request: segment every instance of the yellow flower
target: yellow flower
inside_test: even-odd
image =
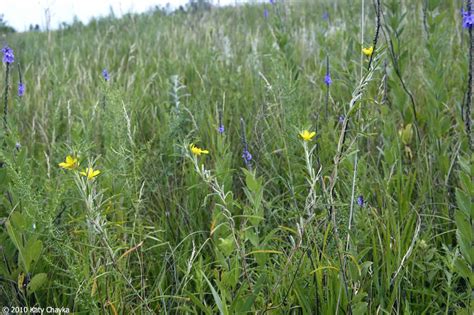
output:
[[[92,168],[86,168],[84,171],[80,172],[80,175],[87,177],[88,180],[91,180],[102,172],[98,171],[100,170],[95,170]]]
[[[191,143],[190,148],[191,151],[194,155],[199,156],[202,154],[209,154],[209,151],[208,150],[204,150],[198,147],[196,147],[193,143],[192,145]]]
[[[371,46],[367,48],[362,48],[362,50],[363,54],[367,56],[368,57],[369,57],[373,54],[374,48],[375,47]]]
[[[77,158],[73,158],[72,156],[68,155],[65,160],[65,162],[58,163],[59,167],[66,169],[71,170],[75,168],[80,165],[79,164]]]
[[[313,138],[316,134],[315,132],[311,132],[307,130],[305,130],[299,133],[299,134],[301,138],[305,141],[309,141],[313,139]]]

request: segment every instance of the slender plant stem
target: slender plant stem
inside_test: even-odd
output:
[[[389,107],[390,105],[388,98],[388,91],[389,93],[388,86],[388,82],[387,63],[387,59],[384,60],[383,70],[384,74],[383,79],[383,93],[382,104],[387,104]]]
[[[326,82],[326,90],[325,107],[325,117],[327,120],[328,116],[328,111],[329,93],[329,86],[331,85]],[[327,54],[326,61],[326,75],[330,75],[330,68],[329,61],[329,57]]]
[[[247,167],[248,171],[252,171],[252,165],[250,159],[247,159],[248,155],[248,144],[246,136],[245,126],[245,122],[243,118],[240,119],[241,125],[241,139],[243,147],[243,158]]]
[[[4,110],[3,121],[4,129],[5,133],[7,133],[8,125],[7,121],[8,105],[8,96],[9,82],[10,64],[8,63],[6,63],[6,71],[5,82],[4,101]]]
[[[21,69],[20,64],[19,62],[17,65],[17,66],[19,77],[19,83],[22,84],[23,84],[23,78]]]
[[[471,126],[471,113],[472,99],[473,77],[473,66],[474,42],[473,29],[472,25],[469,29],[469,38],[470,42],[469,49],[469,57],[468,80],[467,93],[465,107],[465,129],[468,137],[469,145],[473,149]],[[472,0],[466,0],[467,12],[472,13]]]
[[[361,9],[361,39],[360,37],[361,43],[362,48],[364,44],[364,40],[365,18],[364,20],[365,13],[364,8],[365,10],[365,0],[362,0]],[[362,66],[364,59],[364,58],[363,54],[360,54],[360,63]],[[362,79],[363,75],[363,69],[361,66],[360,73],[360,79]]]
[[[350,242],[350,232],[352,227],[352,223],[354,215],[354,208],[355,190],[355,186],[357,175],[358,160],[358,156],[356,153],[355,158],[354,165],[354,169],[352,185],[351,199],[350,208],[349,218],[348,227],[348,232],[346,242],[346,246],[345,250],[347,251],[349,250]]]

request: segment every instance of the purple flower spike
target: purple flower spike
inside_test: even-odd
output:
[[[463,19],[462,24],[463,28],[470,29],[474,24],[474,16],[473,12],[464,11],[462,8],[461,12]]]
[[[18,86],[18,96],[21,97],[24,95],[25,91],[25,86],[21,81]]]
[[[109,74],[107,70],[108,69],[103,69],[102,72],[102,76],[103,76],[105,81],[109,81]]]
[[[365,202],[362,195],[359,195],[357,198],[357,204],[361,207],[363,207]]]
[[[322,18],[327,21],[329,18],[329,13],[328,12],[324,12]]]
[[[328,72],[325,76],[324,81],[327,86],[331,85],[332,84],[332,80],[330,75]]]
[[[339,123],[343,124],[342,123],[344,122],[345,116],[344,115],[340,115],[338,119]]]
[[[219,110],[218,113],[219,126],[218,129],[219,134],[223,134],[225,130],[223,122],[223,114],[222,110]]]
[[[276,2],[276,0],[269,0],[270,4],[274,5]]]
[[[264,18],[267,19],[269,15],[268,9],[265,8],[264,11]]]
[[[243,159],[246,164],[250,163],[251,159],[252,161],[252,156],[248,150],[246,149],[244,149],[242,156]]]
[[[3,54],[3,62],[7,64],[10,64],[14,62],[14,55],[13,51],[10,47],[6,46],[1,50]]]

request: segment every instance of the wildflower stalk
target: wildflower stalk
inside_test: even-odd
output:
[[[349,250],[350,240],[350,233],[352,225],[352,222],[354,214],[354,209],[355,189],[355,185],[357,174],[358,159],[358,155],[356,154],[355,156],[354,167],[351,196],[350,209],[349,215],[348,230],[345,250],[347,251]],[[346,259],[344,259],[344,263],[346,263]]]
[[[242,117],[240,120],[241,124],[241,139],[243,147],[243,154],[242,156],[249,171],[252,171],[252,167],[251,162],[252,157],[249,152],[248,149],[248,144],[246,136],[245,126],[245,122]]]
[[[225,192],[223,185],[220,185],[216,177],[212,175],[210,171],[205,169],[204,165],[199,166],[198,158],[195,154],[191,156],[188,152],[186,155],[191,160],[196,171],[201,178],[211,189],[216,196],[218,196],[219,200],[217,204],[221,209],[224,216],[227,220],[238,252],[241,260],[243,272],[248,282],[250,290],[252,290],[252,283],[248,271],[246,260],[246,256],[245,251],[241,244],[240,233],[238,233],[236,229],[236,225],[234,220],[232,214],[228,208],[228,204],[229,196],[231,196],[231,192]],[[185,148],[189,147],[186,144]]]
[[[102,94],[102,98],[101,103],[103,111],[106,108],[107,104],[107,97],[109,92],[108,75],[107,73],[107,77],[104,77],[105,83],[105,87]]]
[[[10,66],[14,61],[15,59],[13,51],[8,45],[6,45],[2,48],[1,52],[3,53],[3,60],[2,60],[6,65],[5,85],[4,100],[4,115],[3,120],[5,133],[7,133],[8,129],[7,121],[8,103],[8,96],[9,82]]]
[[[326,90],[325,107],[325,117],[327,120],[328,116],[328,111],[329,93],[329,88],[330,84],[328,80],[326,83]],[[328,77],[330,72],[329,60],[329,56],[327,56],[326,61],[326,74]]]
[[[376,4],[373,5],[375,5],[376,15],[376,30],[375,35],[373,41],[373,51],[376,52],[376,49],[378,41],[381,24],[380,19],[380,13],[381,9],[380,4],[380,0],[377,0]],[[367,68],[367,70],[369,70],[372,64],[374,56],[374,54],[371,54]]]
[[[8,95],[9,83],[10,63],[6,63],[6,72],[5,81],[4,100],[4,106],[3,121],[3,125],[5,133],[7,132],[8,125],[7,123],[8,103]]]
[[[371,81],[376,68],[378,67],[379,62],[379,58],[375,58],[376,63],[375,67],[371,67],[361,80],[359,84],[353,92],[352,94],[352,98],[349,104],[349,110],[344,120],[337,147],[337,151],[334,160],[334,167],[331,175],[329,179],[328,197],[329,199],[329,209],[330,219],[333,226],[333,231],[337,246],[337,250],[340,266],[344,267],[343,246],[338,231],[336,217],[336,210],[334,196],[335,195],[334,191],[335,185],[337,181],[339,164],[343,159],[345,151],[344,146],[346,140],[348,123],[350,119],[359,106],[355,104],[361,99],[367,85]],[[345,292],[348,299],[348,313],[352,314],[348,284],[346,277],[346,272],[344,268],[341,268],[341,275],[343,280]],[[335,312],[338,312],[339,307],[337,307]],[[340,303],[340,299],[338,299],[338,304]]]
[[[23,82],[23,78],[21,70],[20,63],[17,64],[19,79],[19,87],[18,94],[19,96],[23,96],[23,92],[20,91],[20,90],[22,86],[24,90]]]
[[[385,58],[384,62],[383,71],[384,74],[382,79],[383,89],[383,93],[382,102],[380,102],[384,105],[385,104],[391,105],[388,102],[388,80],[387,65],[387,61]]]
[[[81,176],[79,173],[75,173],[74,179],[85,205],[87,221],[89,241],[91,244],[95,244],[95,235],[99,233],[106,233],[103,229],[106,223],[105,218],[101,215],[100,210],[100,205],[102,201],[102,194],[98,193],[95,187],[95,183],[90,181],[86,178]]]
[[[310,149],[309,149],[307,141],[304,141],[303,144],[305,155],[306,168],[309,176],[307,180],[309,184],[309,192],[306,199],[305,209],[309,217],[312,217],[314,214],[314,209],[316,202],[316,193],[315,188],[320,179],[321,167],[317,174],[312,166],[313,162],[311,156],[313,151],[315,150],[316,146]]]
[[[223,122],[223,113],[222,109],[219,109],[218,112],[218,130],[219,134],[223,134],[225,130]]]
[[[374,72],[378,65],[378,59],[376,59],[377,65],[369,70],[361,80],[359,84],[353,92],[352,94],[352,98],[349,104],[349,110],[348,114],[344,118],[342,124],[342,128],[338,144],[338,148],[336,154],[335,160],[335,164],[338,164],[341,158],[344,151],[344,146],[348,129],[349,120],[353,113],[356,108],[359,108],[356,104],[362,97],[363,92],[368,84],[372,79]]]
[[[364,12],[365,6],[365,2],[366,1],[362,0],[361,5],[361,26],[360,24],[361,30],[361,36],[360,41],[361,39],[361,45],[363,45],[364,41],[365,19],[365,10]],[[362,65],[363,63],[364,57],[361,53],[360,58],[360,64]],[[363,76],[363,70],[362,66],[361,66],[360,73],[360,78],[364,77]]]
[[[316,193],[315,188],[320,179],[321,169],[321,166],[317,174],[312,166],[312,154],[316,147],[316,144],[313,148],[309,149],[308,145],[308,141],[303,141],[303,146],[305,154],[305,160],[307,172],[310,177],[306,179],[310,185],[310,189],[306,199],[305,209],[308,215],[307,219],[300,218],[300,222],[296,224],[298,237],[297,242],[295,242],[284,268],[281,276],[275,283],[272,290],[272,295],[274,295],[282,280],[286,275],[288,267],[296,253],[303,245],[303,239],[306,229],[315,217],[314,214],[314,209],[316,201]],[[302,261],[305,255],[306,251],[303,251],[297,263],[297,268],[293,276],[288,289],[281,303],[265,309],[264,313],[269,310],[278,309],[281,305],[285,303],[291,289],[295,280],[296,276],[299,271]],[[315,279],[315,283],[317,286],[317,282]]]
[[[126,275],[119,269],[116,256],[108,238],[106,228],[106,218],[100,212],[100,208],[103,204],[103,194],[97,191],[95,182],[92,182],[79,174],[80,173],[75,173],[74,180],[84,202],[87,212],[87,222],[89,241],[91,246],[95,246],[96,235],[99,236],[99,240],[103,245],[111,261],[114,270],[120,274],[127,284],[133,291],[134,293],[146,307],[149,312],[152,312],[146,300],[138,291],[132,283],[129,276]]]
[[[473,30],[473,26],[469,26],[469,38],[470,42],[469,49],[469,58],[468,79],[467,94],[465,106],[465,127],[468,138],[469,146],[473,148],[471,128],[471,113],[472,99],[473,77],[473,71],[474,45]],[[472,13],[472,0],[466,0],[466,6],[467,12]]]

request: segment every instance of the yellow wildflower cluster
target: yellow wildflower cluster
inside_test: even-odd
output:
[[[78,168],[79,167],[79,163],[77,157],[74,157],[70,155],[68,155],[65,160],[65,161],[58,164],[58,166],[64,169],[70,170],[74,170]],[[97,175],[101,174],[99,170],[95,170],[92,168],[86,168],[86,169],[80,172],[79,174],[83,176],[87,177],[88,181],[94,179]]]

